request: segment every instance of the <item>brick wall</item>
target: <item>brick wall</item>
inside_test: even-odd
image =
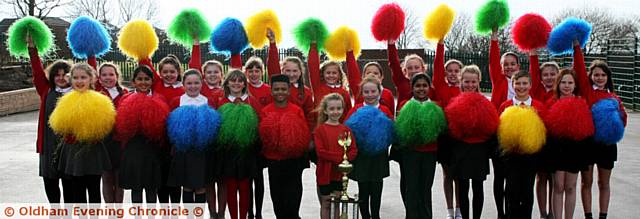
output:
[[[5,116],[11,114],[30,111],[39,110],[40,100],[35,88],[27,88],[23,89],[5,92],[0,92],[0,116]]]

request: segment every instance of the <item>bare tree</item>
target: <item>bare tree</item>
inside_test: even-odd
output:
[[[445,38],[444,43],[447,49],[455,51],[459,51],[463,49],[468,42],[469,38],[472,34],[473,30],[472,29],[472,20],[470,15],[464,12],[460,12],[462,13],[458,13],[454,20],[452,27],[450,31]]]
[[[120,19],[122,23],[125,23],[136,18],[145,19],[153,23],[157,23],[157,19],[158,7],[155,0],[118,0],[120,13]]]
[[[3,4],[4,3],[8,5],[12,5],[13,9],[13,12],[16,17],[33,16],[40,18],[46,17],[54,10],[66,4],[66,2],[62,0],[3,0]]]
[[[105,24],[111,24],[111,14],[112,2],[109,0],[73,0],[67,9],[67,17],[72,20],[80,16],[88,16],[93,18]]]
[[[415,15],[411,9],[403,6],[402,7],[405,14],[405,27],[403,31],[396,42],[397,49],[407,49],[412,47],[421,46],[424,40],[420,37],[421,33],[419,18]]]

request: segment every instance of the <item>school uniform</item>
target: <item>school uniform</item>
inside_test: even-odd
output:
[[[174,145],[172,152],[172,158],[167,181],[167,185],[177,187],[183,187],[193,189],[204,188],[213,181],[217,174],[215,172],[215,164],[214,160],[215,156],[213,145],[210,145],[203,149],[203,150],[192,147],[185,150],[178,150]],[[191,97],[184,93],[182,96],[178,97],[171,101],[170,107],[172,111],[183,106],[198,106],[207,105],[212,108],[216,108],[214,101],[202,95],[198,95],[197,97]]]
[[[101,93],[108,97],[110,97],[116,109],[124,96],[128,94],[128,90],[125,88],[117,87],[107,88],[103,87],[99,80],[96,83],[96,91]],[[113,170],[120,168],[119,167],[120,160],[121,154],[121,150],[120,143],[113,139],[113,133],[104,139],[104,143],[107,147],[111,161]]]
[[[418,145],[406,148],[402,153],[400,165],[400,170],[404,180],[405,188],[401,188],[405,196],[406,218],[433,218],[432,205],[432,192],[431,192],[435,174],[435,170],[439,147],[437,141],[423,145]],[[403,107],[410,101],[414,101],[421,102],[413,98],[403,102],[398,105],[398,116]],[[430,102],[432,100],[427,100],[420,103]]]
[[[338,165],[343,161],[344,149],[338,142],[339,138],[346,133],[350,133],[351,131],[348,127],[342,124],[334,125],[324,123],[317,126],[314,130],[313,135],[314,135],[315,151],[318,157],[316,165],[316,182],[319,188],[321,195],[329,195],[333,191],[342,191],[342,178],[343,174],[338,170]],[[347,150],[347,154],[348,160],[353,161],[357,154],[356,139],[352,136],[352,141]]]
[[[316,101],[316,107],[326,95],[333,93],[339,93],[343,98],[345,103],[344,106],[344,111],[348,112],[352,107],[351,97],[348,91],[340,84],[332,85],[328,84],[321,79],[320,65],[320,61],[318,51],[314,43],[310,48],[308,60],[309,75],[314,98]],[[344,121],[345,116],[344,113],[340,120],[340,123]],[[341,80],[349,80],[344,78]]]
[[[310,136],[302,110],[295,104],[288,104],[282,108],[275,105],[274,102],[261,109],[261,121],[259,129],[262,142],[262,147],[261,154],[265,157],[269,176],[270,192],[273,202],[274,211],[277,218],[299,218],[299,212],[302,196],[302,171],[310,166],[306,155]],[[290,135],[294,134],[297,136],[285,136],[284,132]],[[287,129],[300,129],[298,130],[285,130]],[[299,142],[292,142],[294,139]]]
[[[538,154],[526,155],[527,154],[504,153],[502,157],[506,165],[506,195],[507,205],[506,214],[507,218],[531,218],[534,198],[533,191],[538,163]],[[544,113],[545,109],[543,104],[529,96],[528,100],[522,101],[513,98],[504,102],[497,111],[501,114],[507,107],[533,107],[540,117],[544,117]]]
[[[360,91],[360,84],[362,80],[361,72],[358,64],[352,51],[347,53],[347,74],[349,82],[350,89],[355,99],[355,104],[363,103],[364,99]],[[380,104],[388,108],[391,113],[391,115],[395,115],[395,100],[392,92],[388,89],[380,85],[380,92],[381,90],[379,101]]]

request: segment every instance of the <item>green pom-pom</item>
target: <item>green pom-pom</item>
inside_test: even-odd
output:
[[[324,44],[326,40],[329,36],[329,31],[325,25],[320,19],[311,17],[306,19],[296,26],[293,30],[293,32],[298,48],[302,50],[303,53],[308,53],[311,43],[315,41],[317,45],[317,49],[320,51],[324,49]]]
[[[259,120],[257,114],[251,106],[247,104],[240,104],[226,103],[218,109],[222,117],[222,123],[218,135],[217,142],[223,149],[244,152],[248,151],[257,139],[258,133],[257,129]]]
[[[29,57],[28,47],[26,39],[27,33],[31,36],[33,42],[38,51],[38,55],[45,55],[53,50],[54,41],[52,32],[46,24],[41,20],[32,16],[28,16],[14,22],[10,27],[7,42],[9,51],[13,56],[20,57]]]
[[[445,131],[447,127],[446,117],[441,107],[432,102],[420,103],[415,100],[409,100],[400,111],[397,119],[395,125],[399,148],[411,148],[431,143],[436,141],[441,133]]]
[[[498,29],[504,26],[509,22],[510,16],[509,8],[507,4],[506,0],[490,0],[482,6],[476,15],[476,32],[482,34],[486,34],[491,33],[494,28]]]
[[[182,45],[189,48],[193,45],[194,35],[201,42],[208,42],[211,31],[211,28],[205,17],[199,10],[191,8],[182,10],[171,22],[167,30],[168,36],[172,41]]]

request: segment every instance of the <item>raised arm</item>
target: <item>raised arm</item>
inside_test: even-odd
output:
[[[579,89],[580,96],[587,99],[589,103],[593,97],[592,92],[593,94],[593,89],[588,77],[586,70],[586,66],[583,53],[578,42],[574,40],[574,52],[573,67],[576,74],[576,84],[578,85]]]
[[[351,90],[353,98],[356,99],[360,96],[360,86],[359,86],[362,80],[361,73],[361,71],[357,62],[354,55],[353,51],[348,51],[347,54],[346,65],[347,63],[347,73],[349,85],[349,89]]]
[[[396,88],[396,95],[398,99],[398,102],[402,102],[402,101],[410,98],[409,94],[411,93],[411,89],[410,82],[403,74],[401,66],[397,49],[394,41],[388,41],[388,50],[387,48],[389,66],[390,66],[392,73],[392,80]]]
[[[28,47],[30,58],[30,62],[32,70],[32,80],[37,92],[41,98],[45,96],[49,92],[50,86],[48,80],[45,74],[44,69],[40,57],[38,56],[38,52],[32,41],[30,37],[27,38],[29,49]]]
[[[533,95],[538,94],[541,90],[545,89],[541,81],[541,71],[539,63],[539,58],[536,51],[534,50],[533,50],[529,52],[529,72],[531,80],[531,86],[530,95],[534,96]],[[535,95],[533,99],[540,98],[541,97],[535,97]]]
[[[309,50],[308,59],[309,79],[310,77],[311,88],[313,92],[318,92],[321,85],[320,70],[320,63],[319,56],[316,43],[312,43]]]
[[[192,46],[191,54],[191,58],[189,62],[188,67],[191,69],[195,69],[199,71],[201,70],[201,55],[200,44],[198,40],[194,38],[194,42]]]
[[[508,94],[508,86],[506,78],[502,72],[502,67],[500,63],[500,47],[499,49],[497,30],[493,30],[491,37],[491,41],[489,55],[489,67],[490,79],[492,83],[492,92],[491,101],[497,109],[507,98]]]
[[[267,39],[268,37],[270,43],[268,51],[267,66],[267,71],[269,79],[270,79],[272,75],[279,74],[281,74],[279,55],[279,51],[276,44],[275,37],[275,36],[271,30],[269,29],[267,32]]]
[[[437,45],[436,54],[433,65],[433,80],[432,78],[434,88],[437,92],[436,100],[443,102],[448,102],[450,97],[448,93],[448,86],[449,86],[445,80],[444,51],[444,45],[443,40],[440,40]]]

